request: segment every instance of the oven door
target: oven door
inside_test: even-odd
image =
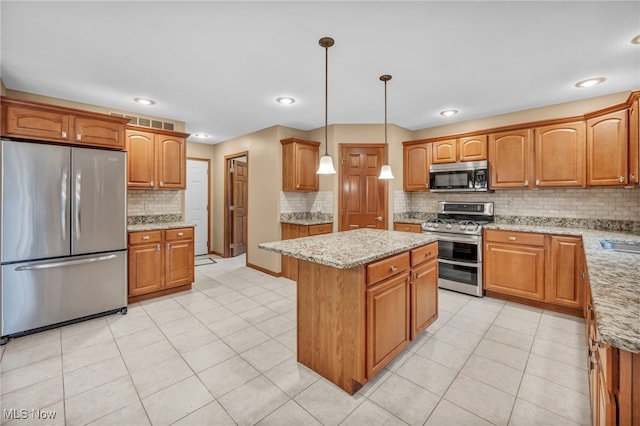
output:
[[[439,287],[480,297],[483,297],[482,280],[482,245],[481,236],[455,235],[449,235],[437,234],[438,242],[438,246],[439,278],[438,283]]]

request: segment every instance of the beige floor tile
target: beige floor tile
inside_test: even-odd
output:
[[[239,317],[234,315],[234,316],[212,323],[207,326],[213,333],[222,338],[229,335],[237,332],[251,326],[251,324]]]
[[[235,316],[235,314],[222,306],[211,309],[204,310],[200,312],[194,314],[203,324],[207,325],[218,321]]]
[[[61,357],[57,356],[38,362],[34,363],[2,373],[0,376],[0,391],[2,395],[37,383],[54,377],[62,375],[62,361]]]
[[[532,353],[529,358],[525,372],[531,374],[560,385],[585,394],[589,395],[589,381],[588,372],[583,369],[575,367]]]
[[[523,375],[523,371],[511,367],[500,362],[494,361],[479,355],[473,354],[463,368],[460,373],[466,376],[477,380],[515,396],[517,394]]]
[[[139,400],[136,401],[124,407],[102,417],[89,424],[92,426],[112,426],[116,425],[139,426],[148,426],[150,423],[143,406]]]
[[[213,401],[181,419],[173,424],[173,426],[201,426],[205,425],[214,426],[234,426],[237,424],[228,415],[217,401]]]
[[[180,356],[175,356],[147,368],[136,370],[131,372],[131,377],[140,397],[143,398],[156,392],[166,388],[187,378],[194,374],[192,370]]]
[[[457,374],[456,370],[451,369],[418,354],[415,354],[405,362],[395,373],[440,396],[444,394],[454,380]]]
[[[285,425],[308,426],[321,426],[317,419],[312,416],[294,401],[290,400],[282,406],[257,423],[258,426],[281,426]]]
[[[482,335],[471,333],[468,332],[447,324],[435,333],[434,338],[465,350],[472,353],[482,338]]]
[[[182,334],[169,338],[170,341],[179,352],[183,354],[194,350],[214,341],[219,340],[219,338],[205,326],[200,326]]]
[[[569,419],[557,415],[553,413],[521,399],[516,399],[509,423],[510,426],[578,426],[578,424],[570,421]]]
[[[270,337],[255,327],[251,326],[226,336],[222,340],[238,353],[243,352],[264,342],[270,339]]]
[[[0,348],[6,353],[19,351],[33,347],[37,347],[54,342],[60,344],[61,338],[61,333],[60,329],[54,329],[45,331],[24,336],[17,338],[11,338],[8,343]]]
[[[0,362],[0,371],[3,373],[38,362],[46,360],[53,357],[59,357],[61,354],[61,342],[58,334],[58,339],[47,339],[41,344],[37,344],[34,346],[29,345],[15,350],[9,346],[5,351]],[[6,345],[13,345],[13,340]],[[24,338],[31,337],[26,335]],[[19,337],[17,340],[23,339]]]
[[[296,309],[296,302],[289,299],[284,299],[276,301],[267,304],[264,306],[281,314],[291,311]]]
[[[59,375],[54,377],[32,384],[4,394],[1,396],[2,410],[10,410],[14,409],[23,410],[28,410],[30,417],[33,409],[39,409],[50,406],[62,401],[64,398],[63,393],[62,376]]]
[[[98,318],[64,326],[60,328],[60,332],[63,339],[73,336],[77,334],[82,334],[88,331],[102,329],[100,328],[108,327],[108,323],[105,317]]]
[[[521,320],[535,323],[539,323],[542,313],[541,309],[524,305],[507,302],[499,316],[506,316],[512,318],[516,318]]]
[[[214,366],[204,370],[198,373],[198,377],[209,390],[216,399],[246,383],[260,374],[254,367],[239,356],[235,356]]]
[[[458,314],[463,315],[466,317],[471,318],[487,323],[492,323],[498,315],[500,311],[502,305],[494,305],[494,309],[487,308],[493,305],[487,304],[479,305],[472,304],[469,302],[461,308]]]
[[[521,333],[529,335],[535,335],[539,323],[524,320],[517,318],[504,315],[499,315],[496,319],[493,324],[494,326],[498,326],[515,331]]]
[[[63,356],[63,370],[65,374],[77,369],[111,358],[121,355],[114,341],[106,341],[108,342],[101,343],[68,353]]]
[[[172,296],[174,300],[182,306],[185,307],[192,305],[195,303],[211,299],[206,295],[197,289],[193,289],[190,291],[178,293]]]
[[[173,322],[179,319],[188,317],[191,315],[190,312],[183,307],[179,305],[175,307],[166,309],[159,311],[152,311],[148,313],[151,318],[157,325],[161,325],[166,323]]]
[[[439,290],[439,309],[452,312],[454,313],[459,311],[462,307],[473,298],[459,293],[445,290]]]
[[[116,343],[122,353],[125,353],[140,349],[151,344],[166,340],[165,336],[156,326],[142,330],[116,338]]]
[[[128,314],[118,319],[118,321],[108,322],[114,336],[117,338],[143,330],[145,330],[157,326],[145,313],[133,315],[128,313]]]
[[[586,351],[581,349],[577,349],[543,339],[539,338],[536,338],[532,347],[531,352],[535,354],[550,358],[565,364],[578,368],[587,370],[587,363],[585,358]]]
[[[193,376],[142,399],[143,404],[152,424],[156,426],[168,425],[194,412],[209,403],[213,401],[213,397],[196,376]]]
[[[584,328],[579,334],[571,331],[567,331],[557,328],[551,327],[547,325],[540,325],[536,334],[536,338],[547,340],[567,346],[569,346],[575,349],[582,350],[586,347],[586,341]]]
[[[360,404],[365,401],[365,398],[358,394],[351,396],[336,386],[330,383],[324,379],[320,379],[295,397],[295,401],[324,425],[329,426],[336,425],[342,422]]]
[[[443,399],[432,413],[431,415],[425,424],[425,426],[492,426],[492,423],[444,399]]]
[[[113,342],[114,339],[110,329],[105,320],[103,320],[100,327],[91,329],[73,334],[69,336],[62,332],[62,350],[64,354],[68,354],[70,352],[75,351],[100,343],[109,342]]]
[[[577,392],[530,374],[525,374],[518,395],[519,398],[559,415],[567,418],[575,423],[586,424],[590,424],[590,410],[589,397],[583,393]]]
[[[185,309],[194,314],[207,311],[216,308],[220,307],[220,304],[212,299],[205,295],[206,299],[201,300],[188,305],[185,305]]]
[[[257,308],[261,306],[261,304],[245,296],[243,299],[224,305],[225,307],[236,314],[244,312]]]
[[[183,357],[192,369],[197,373],[228,359],[236,355],[236,354],[227,344],[220,340],[216,340],[188,352],[182,354]]]
[[[204,325],[196,318],[191,315],[187,315],[189,316],[172,321],[165,323],[159,325],[159,328],[166,337],[171,337],[182,334],[199,327]]]
[[[293,358],[295,354],[282,344],[274,340],[269,340],[242,353],[241,356],[255,367],[259,372],[264,372],[279,364],[280,364],[288,359]]]
[[[267,379],[261,375],[218,399],[218,401],[223,407],[228,414],[240,425],[249,425],[254,424],[268,415],[284,404],[289,398],[277,387]]]
[[[239,314],[239,316],[254,325],[275,317],[278,316],[278,313],[262,306]]]
[[[263,305],[266,305],[270,303],[284,299],[283,297],[270,291],[263,293],[259,294],[252,297],[253,300]],[[264,284],[262,288],[265,288]]]
[[[174,347],[166,340],[160,341],[130,352],[123,353],[122,356],[130,372],[150,367],[175,356],[178,354]]]
[[[455,380],[445,395],[444,398],[480,417],[489,421],[497,425],[506,425],[510,416],[515,397],[483,383],[468,377],[460,375]]]
[[[555,312],[546,311],[541,318],[540,325],[559,329],[568,332],[579,334],[585,333],[585,324],[584,319]]]
[[[78,395],[72,397],[65,400],[65,409],[67,422],[72,425],[77,425],[89,423],[135,402],[138,398],[130,378],[127,376],[105,384]]]
[[[476,349],[474,353],[495,361],[499,362],[516,369],[517,369],[523,372],[527,361],[529,353],[517,348],[487,339],[483,339]]]
[[[268,291],[269,290],[265,289],[259,285],[255,285],[237,291],[247,297],[251,297],[264,293]]]
[[[69,372],[65,371],[64,378],[64,390],[66,399],[82,393],[125,376],[128,376],[128,372],[124,363],[120,356],[116,356]]]
[[[366,399],[362,404],[355,409],[340,425],[346,426],[378,425],[396,426],[405,425],[407,424],[381,407]]]
[[[471,354],[471,352],[461,349],[439,340],[432,338],[425,343],[421,348],[416,351],[416,354],[423,356],[441,364],[444,366],[454,370],[459,371]]]
[[[297,331],[294,327],[294,329],[288,331],[275,337],[274,339],[281,343],[293,352],[297,354]]]
[[[484,338],[515,347],[523,350],[529,352],[533,344],[534,338],[534,334],[524,334],[514,330],[495,325],[492,325],[488,330],[484,337]]]
[[[264,375],[274,383],[290,397],[294,397],[319,379],[319,375],[303,365],[299,363],[294,358],[290,358],[285,361],[266,371]]]
[[[214,300],[224,306],[232,304],[235,302],[247,301],[251,299],[235,291],[231,291],[223,294],[212,297]]]
[[[380,386],[369,398],[369,399],[408,424],[413,425],[422,425],[436,406],[440,400],[440,396],[430,392],[419,386],[397,375],[393,375]]]

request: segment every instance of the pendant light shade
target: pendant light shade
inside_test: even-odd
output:
[[[381,167],[381,172],[378,178],[385,180],[394,179],[391,167],[388,162],[388,153],[387,130],[387,82],[392,79],[392,75],[380,75],[380,80],[384,82],[384,124],[385,158],[385,164]]]
[[[319,167],[316,173],[319,174],[334,174],[336,173],[331,156],[328,153],[327,146],[328,108],[328,48],[334,45],[334,40],[329,37],[324,37],[319,40],[319,44],[325,49],[325,124],[324,128],[325,142],[325,154],[320,159]]]

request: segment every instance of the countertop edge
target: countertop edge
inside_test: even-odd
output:
[[[127,232],[139,232],[157,230],[161,230],[181,228],[195,227],[195,225],[191,223],[183,222],[169,222],[165,223],[138,224],[127,226]]]

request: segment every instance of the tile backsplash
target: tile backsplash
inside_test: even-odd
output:
[[[315,213],[333,214],[333,191],[303,192],[286,192],[280,191],[280,213],[300,213],[304,212]]]
[[[494,201],[494,211],[497,216],[526,216],[566,218],[606,219],[611,220],[640,221],[640,189],[618,188],[608,188],[568,189],[557,189],[525,190],[498,190],[494,192],[480,194],[462,193],[438,193],[394,191],[394,213],[417,212],[436,212],[437,201]]]
[[[182,213],[182,198],[185,191],[161,190],[128,190],[128,216],[163,215],[173,215]]]

